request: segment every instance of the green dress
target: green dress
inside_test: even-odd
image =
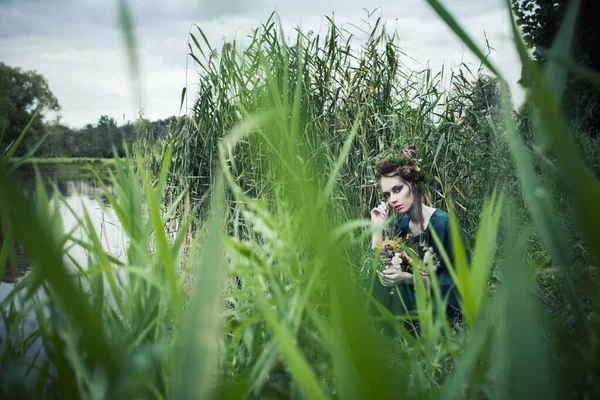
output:
[[[437,257],[441,262],[436,274],[442,297],[447,299],[447,306],[445,311],[449,318],[461,318],[461,313],[459,299],[453,280],[441,256],[438,248],[431,234],[431,229],[435,231],[450,260],[454,262],[451,238],[450,219],[448,213],[436,208],[430,219],[429,224],[422,235],[412,236],[409,226],[410,220],[408,216],[403,216],[396,221],[393,227],[393,232],[395,236],[399,235],[404,238],[411,234],[408,245],[422,241],[429,247],[433,247]],[[414,285],[397,285],[398,290],[390,294],[391,288],[383,286],[376,275],[363,280],[363,284],[366,284],[366,288],[372,290],[373,297],[376,299],[394,315],[407,315],[416,313],[416,303]],[[379,315],[375,307],[371,307],[371,312]]]

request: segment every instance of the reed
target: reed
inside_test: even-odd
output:
[[[117,196],[105,189],[108,202],[121,222],[129,244],[125,261],[104,251],[87,213],[78,217],[87,237],[80,239],[61,228],[58,192],[49,199],[40,180],[36,199],[26,196],[5,158],[0,161],[0,214],[2,242],[0,270],[12,258],[14,241],[23,246],[34,268],[1,303],[4,329],[0,373],[2,394],[78,398],[392,398],[551,398],[596,396],[598,291],[582,294],[559,217],[550,185],[559,178],[569,192],[575,226],[591,254],[598,256],[600,184],[578,153],[569,125],[559,109],[560,90],[548,83],[560,81],[571,64],[562,62],[572,35],[578,2],[573,2],[552,52],[562,56],[543,71],[530,60],[506,4],[522,63],[539,84],[527,93],[535,136],[526,144],[513,117],[508,92],[500,73],[437,0],[428,0],[437,13],[496,76],[472,82],[459,70],[452,77],[453,91],[442,91],[438,83],[444,78],[429,71],[406,73],[393,35],[376,19],[359,51],[332,19],[325,38],[298,31],[294,45],[286,44],[273,15],[253,36],[243,52],[234,43],[225,45],[217,58],[200,29],[191,38],[191,56],[198,62],[200,91],[193,111],[162,149],[136,148],[136,156],[118,160],[109,174]],[[428,292],[419,278],[416,283],[418,316],[384,316],[395,334],[391,337],[380,332],[365,310],[371,295],[355,283],[358,274],[368,274],[374,261],[365,251],[371,227],[365,213],[378,199],[372,168],[366,159],[398,138],[419,143],[436,179],[431,183],[432,205],[450,209],[456,254],[466,254],[456,224],[466,225],[474,238],[472,263],[458,255],[454,268],[466,321],[454,324],[434,310],[445,303],[438,291]],[[531,262],[530,241],[536,235],[563,281],[574,330],[551,319],[535,295],[537,270]],[[70,245],[81,245],[90,253],[85,267],[67,256]],[[480,168],[491,155],[511,155],[489,170]],[[503,278],[491,295],[488,290],[491,271],[501,271]],[[420,323],[420,335],[411,335],[402,318]],[[126,1],[121,1],[123,26],[129,27]],[[526,210],[532,223],[525,226],[517,210]],[[147,165],[148,157],[161,167],[154,173]],[[491,91],[478,98],[474,86]],[[509,187],[493,189],[504,178]],[[127,44],[136,42],[129,29]],[[417,260],[415,268],[431,269]],[[489,105],[490,93],[498,102]],[[34,317],[34,328],[25,326]]]

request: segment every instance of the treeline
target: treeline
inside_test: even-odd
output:
[[[95,124],[91,123],[80,129],[74,129],[56,122],[45,122],[45,113],[60,110],[59,102],[53,94],[45,77],[35,71],[25,71],[18,67],[12,67],[0,62],[0,155],[16,145],[22,132],[27,130],[25,138],[18,145],[14,155],[20,156],[35,148],[35,155],[39,157],[81,157],[108,158],[113,157],[113,147],[119,156],[123,156],[126,144],[130,147],[138,140],[151,145],[160,138],[168,136],[177,121],[176,116],[152,122],[141,117],[135,121],[119,126],[113,118],[105,115],[101,116]]]
[[[174,128],[177,122],[177,118],[173,116],[162,120],[152,121],[142,119],[119,126],[113,118],[104,115],[94,124],[89,124],[77,130],[61,124],[44,125],[44,133],[49,133],[36,152],[37,157],[78,157],[109,158],[114,156],[113,148],[120,158],[124,156],[126,146],[130,148],[138,141],[143,141],[151,144],[155,141],[168,136],[170,131]],[[27,138],[24,149],[31,148],[40,137],[39,133]]]

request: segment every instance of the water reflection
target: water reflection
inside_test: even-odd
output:
[[[73,238],[89,242],[89,234],[79,221],[85,221],[86,212],[105,252],[125,262],[127,244],[128,243],[121,225],[114,211],[110,206],[103,185],[97,180],[82,176],[76,177],[52,176],[44,175],[42,184],[52,206],[56,201],[64,233],[71,233]],[[16,244],[16,255],[6,267],[0,286],[0,303],[6,300],[12,305],[2,310],[2,318],[0,318],[0,342],[6,343],[11,340],[21,343],[17,337],[28,337],[37,327],[36,316],[32,310],[25,309],[24,300],[28,294],[42,299],[45,297],[42,291],[27,294],[25,289],[18,290],[18,282],[31,270],[31,264],[22,248]],[[66,241],[68,250],[65,255],[66,265],[77,266],[87,270],[89,257],[85,249],[72,241]],[[22,367],[32,360],[39,365],[47,358],[39,337],[26,348],[21,356]],[[21,178],[20,182],[27,196],[34,200],[39,196],[34,177]],[[7,319],[9,310],[13,306],[19,311],[25,311],[22,325],[16,326]],[[108,182],[103,182],[104,186],[112,196],[116,197],[115,188]],[[51,313],[48,307],[43,307],[42,311],[45,318],[49,318]],[[117,277],[120,282],[126,282],[126,277],[117,271]],[[114,298],[109,296],[108,301],[112,307],[115,303]],[[87,282],[81,282],[83,289],[87,289]]]
[[[91,223],[99,238],[105,251],[117,258],[124,261],[127,242],[120,222],[110,205],[104,189],[98,180],[83,177],[71,176],[67,179],[60,175],[50,176],[45,175],[42,184],[50,200],[50,205],[54,201],[58,201],[58,208],[64,232],[71,232],[75,238],[87,241],[89,236],[78,220],[84,220],[86,211],[89,216]],[[16,257],[7,264],[0,285],[0,302],[4,299],[21,277],[25,275],[30,269],[31,265],[22,249],[16,244]],[[77,263],[82,268],[87,267],[88,257],[87,251],[79,245],[75,244],[69,248],[65,261],[69,264]],[[31,177],[25,177],[20,181],[27,196],[34,200],[38,196],[35,179]],[[103,182],[104,186],[112,196],[116,197],[115,189],[110,182]]]

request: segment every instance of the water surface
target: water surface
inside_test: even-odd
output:
[[[43,178],[45,190],[50,200],[50,204],[57,200],[59,213],[62,221],[63,232],[72,232],[74,237],[88,241],[88,235],[80,224],[79,219],[84,221],[84,209],[88,214],[93,226],[106,252],[124,261],[127,241],[120,223],[114,211],[110,206],[104,190],[98,181],[85,175],[76,175],[45,174]],[[17,265],[7,265],[5,272],[0,283],[0,303],[6,298],[16,285],[31,269],[31,264],[22,250],[17,249]],[[88,252],[79,245],[69,243],[68,255],[73,259],[65,256],[65,262],[70,265],[77,263],[83,268],[87,268]],[[26,193],[35,199],[37,195],[34,176],[22,176],[19,181]],[[114,187],[108,182],[104,182],[105,186],[112,195],[116,197]]]

